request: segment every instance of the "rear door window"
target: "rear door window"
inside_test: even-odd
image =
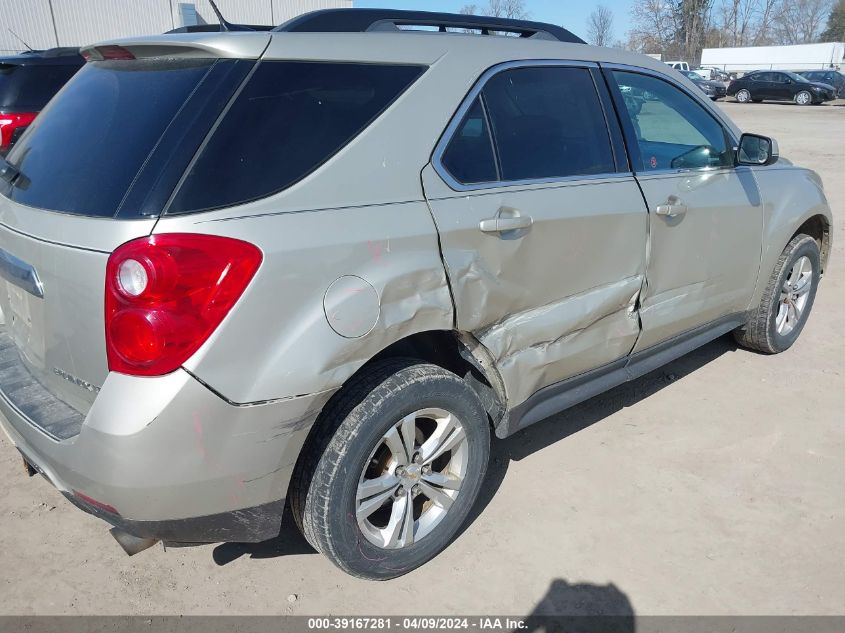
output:
[[[207,59],[157,61],[153,60],[89,62],[39,116],[6,158],[22,173],[13,186],[2,193],[24,205],[67,213],[111,218],[116,215],[134,180],[176,115],[216,62]]]
[[[167,212],[175,214],[201,211],[244,203],[279,192],[302,179],[336,154],[371,123],[423,73],[425,67],[408,65],[282,61],[267,61],[260,64],[199,154]]]
[[[589,70],[584,68],[548,66],[518,68],[501,72],[490,79],[482,90],[497,148],[502,181],[514,181],[582,176],[615,172],[615,166],[609,133],[600,101]]]

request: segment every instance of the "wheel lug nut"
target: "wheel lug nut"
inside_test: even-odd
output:
[[[415,496],[419,495],[421,491],[421,489],[419,485],[415,485],[412,489],[412,494]]]
[[[395,494],[396,497],[400,497],[405,493],[404,488],[403,486],[399,486],[396,491]]]
[[[423,465],[422,472],[423,474],[427,475],[431,473],[431,466],[429,465],[425,465],[424,467]]]
[[[404,476],[405,472],[405,470],[404,468],[400,466],[401,467],[397,467],[395,471],[395,474],[400,477]]]
[[[414,463],[419,464],[422,462],[422,458],[420,453],[416,453],[413,458]]]

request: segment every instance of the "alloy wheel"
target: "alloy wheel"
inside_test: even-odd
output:
[[[376,546],[388,549],[398,549],[410,546],[432,532],[443,520],[457,497],[467,471],[469,448],[464,428],[456,416],[442,409],[426,408],[407,415],[384,434],[368,459],[360,476],[356,496],[356,518],[360,529],[365,538]]]
[[[813,273],[812,263],[808,257],[802,255],[793,265],[783,284],[775,318],[776,331],[783,336],[788,335],[797,325],[800,321],[808,300],[809,294],[812,287]]]

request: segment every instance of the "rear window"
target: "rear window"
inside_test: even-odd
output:
[[[101,61],[88,63],[39,116],[7,156],[7,161],[17,167],[21,174],[12,188],[3,193],[8,197],[25,205],[68,213],[104,217],[115,216],[135,177],[177,112],[209,71],[214,60],[196,60],[180,61]]]
[[[24,112],[36,112],[42,110],[47,103],[80,68],[80,65],[28,65],[24,66],[0,63],[0,110],[4,110]]]
[[[302,179],[338,152],[382,113],[425,70],[422,66],[347,63],[271,61],[261,63],[228,111],[192,166],[167,212],[176,214],[201,211],[244,203],[276,193]]]

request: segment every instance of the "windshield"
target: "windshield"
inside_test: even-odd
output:
[[[702,78],[700,75],[693,71],[689,71],[681,70],[678,72],[680,72],[687,77],[693,80],[701,80]]]

